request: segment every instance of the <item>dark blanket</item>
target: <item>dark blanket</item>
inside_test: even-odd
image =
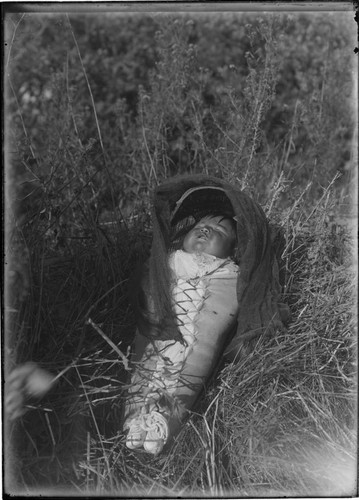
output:
[[[226,349],[227,358],[234,359],[244,340],[250,339],[263,334],[274,334],[283,327],[282,315],[283,305],[279,303],[280,297],[280,288],[278,276],[278,263],[271,229],[261,207],[243,192],[220,179],[203,175],[174,177],[160,185],[153,194],[152,207],[153,238],[149,263],[149,279],[145,287],[145,298],[151,297],[151,315],[145,318],[152,323],[151,335],[159,339],[183,340],[177,328],[171,303],[170,284],[170,272],[168,264],[168,252],[173,248],[173,242],[181,231],[187,232],[190,219],[198,219],[209,213],[228,214],[236,219],[238,245],[235,258],[240,268],[237,290],[239,308],[237,328]],[[220,189],[194,190],[191,195],[186,197],[186,191],[203,186],[210,186]]]

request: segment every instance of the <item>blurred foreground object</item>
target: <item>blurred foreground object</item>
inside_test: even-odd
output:
[[[35,363],[29,362],[14,369],[9,376],[6,382],[6,388],[5,409],[10,421],[20,417],[25,414],[27,410],[25,405],[28,400],[33,398],[38,399],[42,398],[51,389],[55,382],[55,377],[48,372],[40,368]]]

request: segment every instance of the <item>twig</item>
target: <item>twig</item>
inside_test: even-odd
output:
[[[70,369],[73,367],[74,367],[78,360],[78,358],[76,358],[73,362],[62,370],[53,378],[52,383],[54,382],[62,376]]]
[[[110,473],[110,467],[107,454],[104,446],[96,419],[93,412],[92,406],[90,401],[84,384],[81,376],[76,366],[75,368],[78,376],[83,390],[88,404],[89,410],[91,414],[93,421],[98,437],[102,450],[104,459],[107,467],[108,473]]]
[[[45,418],[49,431],[51,437],[52,443],[55,448],[56,444],[56,443],[53,432],[51,427],[49,418],[47,413],[45,413]]]
[[[89,319],[85,322],[90,325],[95,329],[97,333],[99,333],[121,358],[122,359],[125,370],[130,371],[128,359],[120,350],[107,336],[92,320],[91,318],[87,318]]]
[[[29,148],[32,156],[36,161],[36,157],[34,151],[32,147],[30,138],[27,132],[25,124],[21,110],[20,104],[19,102],[14,88],[9,73],[8,75],[8,80],[9,84],[14,96],[17,105],[17,109],[21,122],[22,126],[27,142]],[[28,169],[28,170],[32,171],[29,169]]]
[[[149,179],[148,177],[148,182],[150,182],[152,173],[154,177],[157,184],[158,184],[158,180],[156,172],[151,155],[149,150],[146,136],[144,123],[143,116],[143,99],[141,99],[141,105],[140,110],[142,129],[142,133],[145,146],[147,154],[148,155],[151,167],[150,174]]]
[[[8,67],[10,60],[10,56],[16,33],[17,30],[25,15],[26,14],[22,14],[19,20],[16,24],[13,32],[11,41],[9,45],[8,54],[6,65],[6,69],[7,71]],[[6,44],[5,45],[6,47]]]
[[[101,147],[104,157],[105,159],[105,152],[102,137],[98,119],[94,100],[93,95],[90,84],[88,79],[87,74],[82,58],[81,54],[70,20],[68,14],[66,14],[67,19],[69,24],[71,34],[73,38],[77,51],[80,62],[89,92],[92,105],[98,134]]]
[[[93,304],[91,306],[87,312],[85,316],[86,317],[88,317],[90,313],[93,309],[100,301],[104,299],[105,295],[106,296],[116,288],[129,280],[127,279],[124,280],[116,284],[112,287],[104,294]]]
[[[83,151],[84,147],[81,140],[80,134],[77,127],[75,116],[73,110],[72,104],[72,100],[70,96],[69,81],[68,73],[69,73],[69,55],[68,51],[66,55],[65,76],[66,83],[67,99],[69,111],[74,127],[78,140],[80,146]]]
[[[34,151],[32,147],[30,139],[27,133],[26,127],[24,121],[21,111],[20,105],[18,101],[17,96],[10,77],[10,73],[7,73],[9,84],[15,98],[18,110],[24,133],[28,143],[29,148],[33,158],[36,159]],[[13,32],[11,41],[9,45],[8,54],[6,65],[6,71],[8,71],[8,67],[10,62],[10,58],[11,52],[14,42],[16,33],[19,26],[26,14],[22,14],[19,20],[16,24]]]
[[[125,225],[128,230],[128,227],[125,219],[122,213],[120,208],[117,206],[114,194],[113,190],[113,186],[114,182],[108,168],[107,162],[107,158],[104,146],[101,132],[94,99],[92,91],[85,67],[83,61],[81,54],[80,49],[75,36],[70,19],[68,14],[66,14],[71,34],[74,41],[82,69],[85,78],[89,93],[93,109],[94,116],[96,124],[97,131],[102,152],[104,161],[104,167],[109,178],[111,182],[111,194],[112,202],[114,207],[116,206]]]
[[[310,214],[306,219],[304,222],[305,223],[309,221],[309,220],[318,209],[323,200],[328,194],[333,185],[341,175],[339,172],[337,172],[329,184],[325,189],[323,194],[312,210]]]

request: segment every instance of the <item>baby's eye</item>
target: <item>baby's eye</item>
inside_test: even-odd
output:
[[[222,226],[219,225],[215,227],[216,230],[226,235],[227,235],[227,229]]]

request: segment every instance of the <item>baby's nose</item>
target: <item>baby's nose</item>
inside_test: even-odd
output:
[[[210,233],[210,228],[206,226],[204,227],[203,228],[202,226],[201,231],[207,235]]]

